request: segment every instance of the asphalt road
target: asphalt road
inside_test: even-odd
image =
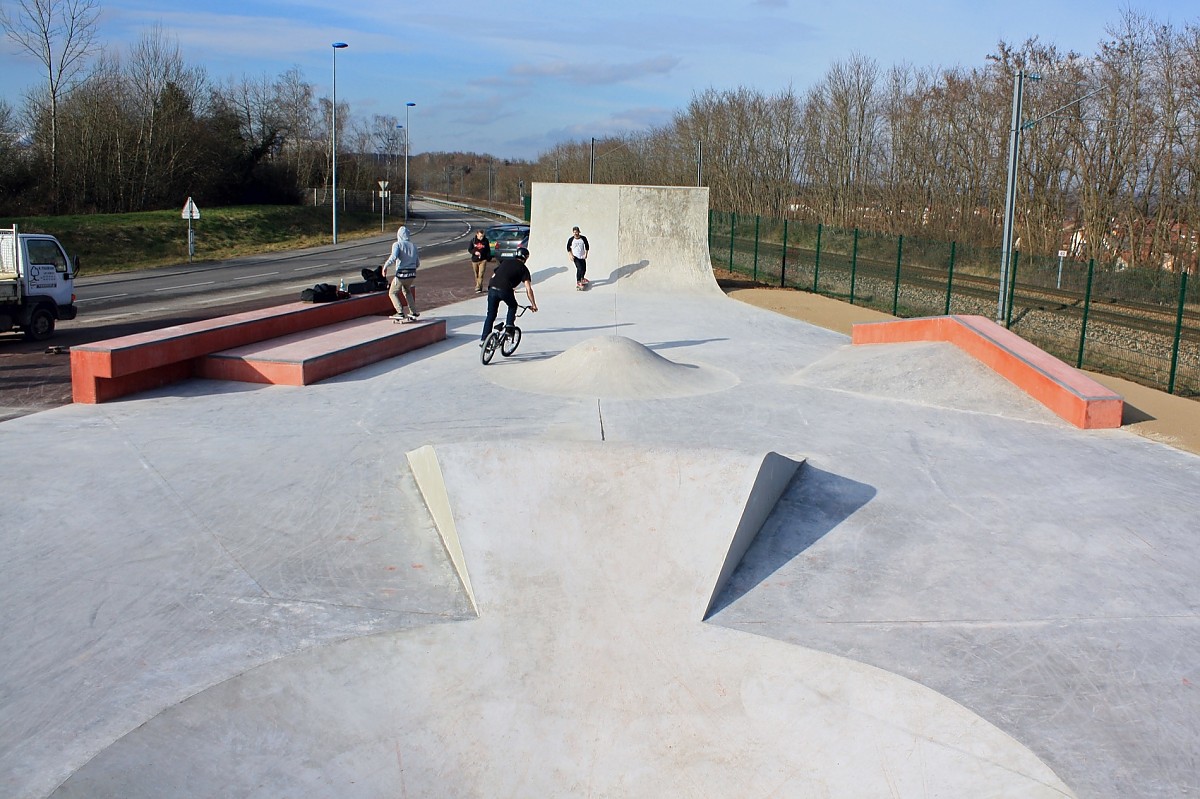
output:
[[[394,227],[378,237],[299,251],[179,265],[131,273],[80,278],[76,283],[78,319],[60,323],[50,341],[25,342],[20,333],[0,334],[0,421],[71,403],[69,347],[149,330],[297,301],[301,290],[319,282],[361,281],[361,269],[376,267],[385,261],[396,233]],[[456,210],[418,203],[408,225],[421,252],[422,267],[416,284],[420,310],[433,309],[474,296],[473,278],[466,252],[467,240],[473,229],[496,221]]]

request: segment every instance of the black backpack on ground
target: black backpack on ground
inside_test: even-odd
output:
[[[333,301],[339,299],[337,287],[326,283],[315,284],[312,288],[304,289],[301,293],[301,301],[305,302],[320,303]]]
[[[367,287],[366,291],[380,291],[389,289],[388,282],[383,276],[382,271],[382,266],[371,269],[365,268],[361,270],[363,281]]]

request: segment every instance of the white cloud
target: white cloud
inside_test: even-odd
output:
[[[680,59],[670,55],[664,55],[640,61],[618,64],[575,64],[559,61],[540,64],[514,64],[509,71],[511,75],[524,78],[553,78],[576,84],[593,86],[623,83],[654,75],[668,74],[680,64]]]

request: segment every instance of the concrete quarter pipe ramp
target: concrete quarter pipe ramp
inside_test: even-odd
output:
[[[722,296],[713,277],[707,238],[708,188],[619,186],[539,183],[534,184],[530,228],[530,271],[547,273],[549,277],[537,290],[574,291],[574,267],[565,245],[575,225],[590,242],[587,275],[595,288],[614,285],[619,289]]]

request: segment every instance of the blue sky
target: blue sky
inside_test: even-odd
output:
[[[389,113],[403,120],[406,101],[418,104],[409,113],[413,151],[472,151],[504,157],[533,158],[558,142],[618,134],[668,122],[699,91],[747,86],[770,93],[791,85],[799,93],[820,81],[831,65],[859,52],[885,67],[904,62],[919,66],[981,66],[1000,38],[1015,45],[1031,37],[1089,54],[1128,8],[1179,28],[1200,22],[1196,0],[1145,0],[1110,4],[1085,0],[1014,0],[1002,4],[960,0],[901,3],[874,0],[837,3],[788,0],[696,0],[673,3],[630,0],[578,3],[543,0],[395,2],[391,0],[258,0],[182,2],[102,0],[99,40],[107,47],[122,50],[156,22],[178,41],[188,65],[204,67],[214,83],[245,75],[276,75],[296,65],[324,97],[330,92],[333,41],[349,43],[337,56],[338,96],[358,119]],[[0,44],[0,97],[17,106],[25,90],[39,82],[40,66],[5,40]],[[15,0],[0,0],[11,11]]]

